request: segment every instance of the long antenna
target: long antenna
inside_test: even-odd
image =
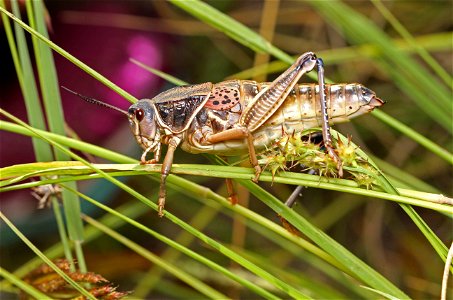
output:
[[[99,100],[85,96],[81,94],[71,90],[68,88],[64,86],[61,86],[62,88],[71,93],[79,97],[87,102],[112,109],[122,113],[126,115],[128,115],[128,112],[112,105],[105,103]]]

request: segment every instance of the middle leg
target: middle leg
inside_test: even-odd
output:
[[[259,176],[261,173],[261,167],[259,166],[254,145],[254,139],[252,134],[247,128],[243,127],[236,127],[238,128],[233,128],[222,132],[210,135],[206,137],[206,141],[211,144],[222,142],[230,140],[245,139],[248,148],[250,163],[254,167],[255,171],[255,176],[253,179],[254,182],[258,182]]]

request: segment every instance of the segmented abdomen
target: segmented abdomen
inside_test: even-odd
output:
[[[261,126],[253,132],[255,148],[259,149],[272,144],[277,138],[281,137],[283,131],[290,133],[294,131],[298,132],[315,127],[321,127],[321,115],[318,84],[299,84],[292,90],[279,109]],[[332,123],[343,122],[349,120],[348,116],[360,110],[359,96],[361,84],[326,84],[326,95],[329,118]],[[212,103],[207,104],[206,109],[212,110],[218,120],[229,120],[231,114],[240,115],[260,90],[267,87],[269,83],[259,83],[252,81],[231,80],[213,85],[215,90],[228,89],[228,95],[238,92],[240,96],[239,103],[233,107],[225,109],[221,104],[216,110],[213,102],[218,100],[213,96]],[[185,151],[193,153],[211,153],[225,155],[234,155],[247,152],[247,144],[242,140],[233,140],[214,144],[200,145],[193,145],[189,139],[184,139],[182,146]],[[208,122],[213,124],[218,122],[214,119]],[[223,99],[224,95],[218,98]],[[190,136],[190,131],[186,136]]]
[[[287,123],[301,122],[307,124],[308,128],[321,125],[321,108],[319,96],[319,86],[315,84],[300,84],[293,90],[279,109],[266,123],[267,126],[272,126]],[[326,84],[326,97],[329,119],[335,122],[347,120],[349,115],[360,109],[359,95],[360,89],[360,84]]]
[[[291,92],[282,105],[273,116],[268,119],[254,134],[256,147],[262,147],[270,143],[281,136],[283,130],[288,133],[299,132],[312,128],[322,126],[321,106],[319,96],[319,86],[316,84],[298,84]],[[349,116],[359,110],[361,105],[359,100],[360,84],[326,84],[326,98],[330,123],[335,123],[344,122],[349,120]]]

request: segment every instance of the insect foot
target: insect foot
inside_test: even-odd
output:
[[[38,200],[38,209],[42,209],[46,207],[50,207],[50,206],[52,202],[52,197],[56,197],[57,199],[61,199],[61,195],[62,189],[60,186],[53,184],[44,184],[46,185],[41,185],[36,187],[32,187],[31,190],[32,190],[31,195]],[[51,176],[50,179],[55,179],[58,177],[56,176]]]

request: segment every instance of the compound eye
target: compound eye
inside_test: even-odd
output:
[[[144,111],[140,108],[138,108],[134,111],[135,117],[139,122],[143,120],[145,115]]]

